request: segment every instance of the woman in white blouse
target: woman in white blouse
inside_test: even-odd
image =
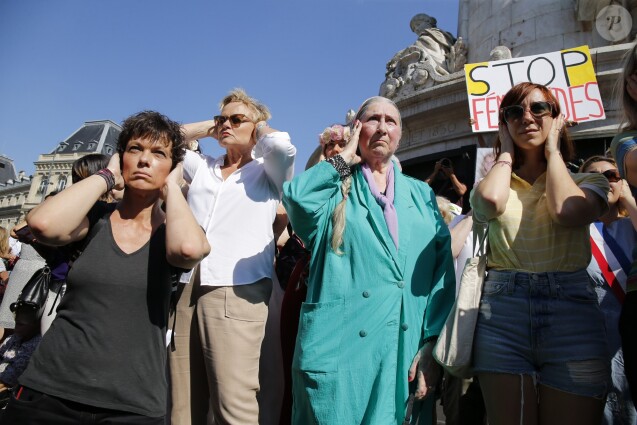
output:
[[[215,423],[259,423],[259,409],[257,401],[260,350],[263,339],[271,291],[275,242],[272,228],[284,181],[292,178],[296,151],[287,133],[270,128],[266,123],[271,116],[266,106],[247,95],[243,90],[235,89],[220,102],[221,113],[212,120],[183,125],[187,141],[209,136],[216,139],[227,154],[216,158],[188,151],[184,163],[184,178],[189,184],[188,201],[198,222],[204,229],[210,243],[218,247],[216,255],[210,256],[189,276],[182,277],[182,282],[191,284],[181,286],[175,333],[175,349],[170,358],[172,386],[172,423],[205,424],[210,404]]]

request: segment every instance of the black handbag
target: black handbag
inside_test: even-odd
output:
[[[43,314],[47,299],[50,284],[52,280],[50,266],[46,266],[36,271],[26,284],[18,297],[17,301],[10,305],[10,310],[17,315],[20,314],[22,322],[34,323],[40,320]]]

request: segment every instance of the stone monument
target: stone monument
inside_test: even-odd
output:
[[[437,19],[423,13],[414,16],[410,23],[410,28],[418,37],[413,44],[395,54],[386,66],[386,80],[381,86],[381,95],[391,98],[408,95],[422,88],[430,87],[438,83],[452,80],[456,77],[449,75],[462,70],[466,60],[466,47],[461,37],[456,40],[449,32],[437,28]]]

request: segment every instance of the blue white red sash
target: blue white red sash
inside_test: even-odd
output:
[[[605,280],[619,301],[623,303],[625,297],[627,276],[632,263],[619,244],[606,230],[602,222],[593,222],[590,227],[590,237],[592,254],[598,265]]]

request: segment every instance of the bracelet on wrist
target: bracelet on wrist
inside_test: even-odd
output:
[[[350,168],[341,155],[340,154],[326,160],[326,161],[332,165],[339,174],[342,180],[350,176],[352,173]]]
[[[100,176],[101,177],[105,180],[107,187],[106,193],[107,192],[109,192],[114,188],[115,184],[115,178],[111,170],[107,168],[104,168],[97,171],[96,175]]]
[[[508,165],[512,170],[512,161],[500,160],[499,160],[494,163],[494,166],[500,164]]]

